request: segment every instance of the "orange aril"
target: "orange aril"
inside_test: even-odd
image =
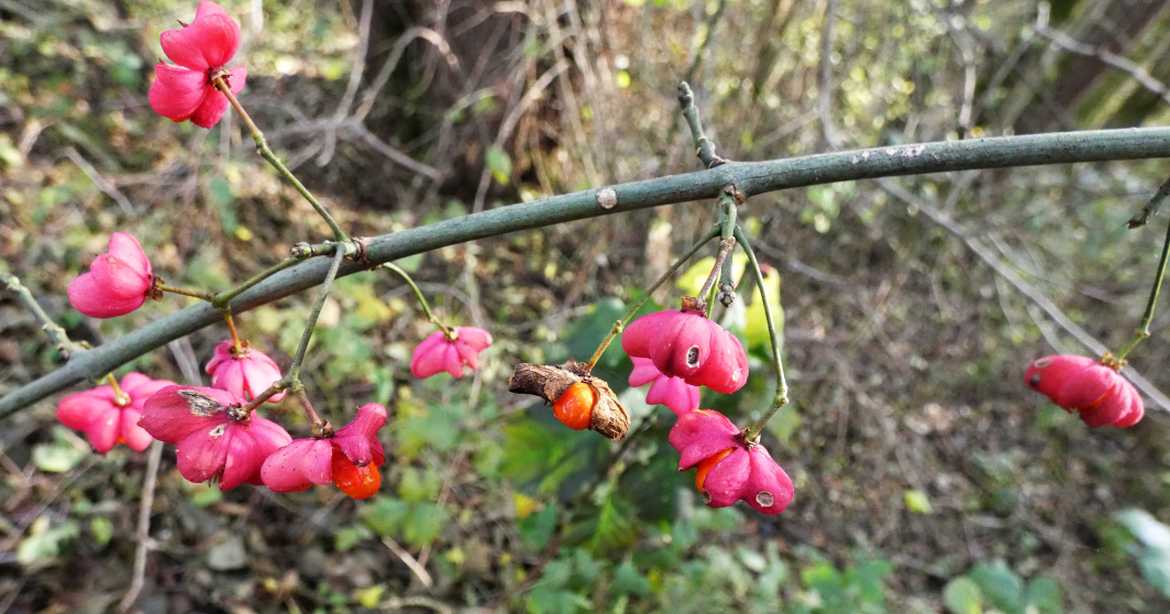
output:
[[[711,470],[721,461],[726,457],[733,452],[734,448],[729,448],[708,457],[699,463],[695,478],[695,482],[696,488],[700,491],[704,491],[704,484],[707,477]]]
[[[382,479],[378,467],[372,463],[358,465],[354,463],[340,451],[335,450],[332,459],[332,476],[334,484],[344,493],[354,499],[365,499],[374,495],[380,488]]]
[[[589,384],[582,382],[578,382],[569,386],[553,404],[553,412],[556,419],[570,428],[577,430],[582,430],[587,428],[591,425],[593,408],[597,400],[597,394]]]

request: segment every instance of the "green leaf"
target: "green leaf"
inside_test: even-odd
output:
[[[766,428],[776,438],[783,443],[787,444],[793,435],[802,423],[798,404],[790,404],[769,421]]]
[[[16,558],[19,563],[26,566],[41,566],[50,562],[61,554],[62,544],[78,536],[80,531],[78,525],[70,519],[55,527],[51,527],[48,516],[40,516],[35,520],[30,528],[29,535],[22,540],[17,548]]]
[[[435,503],[424,502],[412,504],[409,512],[403,523],[403,536],[407,543],[416,547],[423,547],[428,545],[440,535],[444,526],[448,519],[448,513],[443,507]]]
[[[421,471],[411,466],[404,471],[398,487],[399,496],[405,501],[412,502],[421,502],[432,501],[436,498],[441,487],[441,480],[438,474],[432,470]]]
[[[234,233],[239,225],[234,205],[235,199],[230,181],[221,176],[215,176],[208,182],[208,199],[216,210],[223,230],[229,234]]]
[[[931,514],[933,510],[928,496],[925,492],[915,489],[909,489],[903,492],[904,505],[906,509],[914,513],[923,514]]]
[[[526,600],[526,610],[533,614],[542,614],[547,613],[558,614],[592,610],[592,603],[582,596],[570,591],[552,589],[544,586],[538,586],[533,588]]]
[[[105,546],[111,541],[114,529],[113,523],[107,518],[103,516],[98,516],[91,519],[89,528],[95,542],[100,546]]]
[[[407,503],[401,500],[385,496],[377,496],[372,502],[362,507],[359,515],[362,521],[372,530],[380,536],[395,536],[410,510]]]
[[[387,586],[381,584],[377,584],[365,588],[357,589],[354,593],[354,598],[363,608],[370,609],[376,609],[379,604]]]
[[[1039,614],[1061,614],[1064,610],[1062,590],[1057,582],[1050,578],[1044,577],[1036,577],[1029,583],[1024,598],[1024,607],[1027,612]]]
[[[84,458],[90,454],[90,447],[85,441],[66,428],[59,426],[53,426],[53,442],[35,445],[32,452],[32,459],[35,465],[42,471],[53,473],[65,473],[77,466]]]
[[[526,547],[533,551],[539,551],[547,545],[557,526],[558,509],[555,504],[548,504],[538,512],[525,517],[516,524],[521,540]]]
[[[576,580],[578,585],[591,585],[600,574],[603,566],[586,551],[582,549],[576,549],[573,553],[574,580]]]
[[[808,588],[814,589],[823,594],[840,585],[841,581],[839,572],[832,564],[826,561],[819,561],[801,570],[801,581],[804,586]]]
[[[336,551],[341,552],[345,552],[351,549],[362,541],[372,537],[372,533],[367,527],[360,525],[353,525],[338,529],[334,535],[334,546]]]
[[[194,505],[201,508],[210,506],[220,502],[223,498],[223,494],[221,490],[215,487],[209,486],[195,490],[191,496],[191,500]]]
[[[943,602],[948,611],[954,614],[981,614],[983,608],[982,603],[982,594],[978,584],[966,576],[960,576],[949,581],[943,590]]]
[[[458,422],[459,416],[454,408],[444,405],[425,406],[415,399],[401,399],[398,405],[397,427],[395,433],[399,443],[398,452],[408,459],[416,458],[422,450],[429,448],[442,451],[451,449],[458,440],[459,434]]]
[[[629,545],[636,539],[637,532],[628,509],[628,504],[618,498],[617,494],[611,494],[605,500],[597,514],[596,523],[590,545],[594,551],[605,551],[613,549],[619,549]]]
[[[611,588],[613,596],[629,594],[640,596],[644,596],[650,593],[651,589],[650,583],[638,570],[628,558],[620,564],[615,571]]]
[[[1023,590],[1023,581],[1002,561],[996,561],[991,563],[980,563],[973,567],[967,575],[978,584],[989,603],[997,608],[1006,612],[1016,611],[1020,608]]]
[[[493,177],[498,183],[505,186],[509,184],[513,168],[510,156],[500,147],[493,145],[487,151],[485,157],[485,162]]]

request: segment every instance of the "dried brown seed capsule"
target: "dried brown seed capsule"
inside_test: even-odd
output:
[[[613,440],[623,439],[629,428],[630,419],[628,410],[621,404],[616,395],[605,381],[587,373],[584,363],[570,361],[560,366],[519,363],[509,381],[509,391],[516,393],[531,394],[542,398],[551,404],[559,401],[574,384],[588,384],[596,399],[592,407],[588,427]]]

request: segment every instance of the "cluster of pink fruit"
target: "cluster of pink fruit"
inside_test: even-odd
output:
[[[628,379],[631,386],[650,384],[646,401],[668,406],[678,417],[667,438],[680,455],[679,470],[696,468],[695,485],[706,497],[710,507],[727,507],[741,500],[762,513],[772,515],[781,513],[793,500],[794,488],[791,479],[757,440],[734,425],[726,416],[712,409],[700,409],[700,385],[722,394],[732,394],[746,385],[749,373],[747,354],[739,339],[707,317],[702,309],[685,302],[683,309],[654,312],[635,320],[622,333],[622,346],[635,366]],[[553,411],[558,420],[573,428],[589,428],[589,413],[596,402],[596,395],[587,384],[569,386],[553,403]]]
[[[130,372],[119,381],[109,376],[106,384],[63,397],[58,406],[58,418],[64,425],[84,432],[95,450],[104,454],[120,443],[140,453],[155,439],[176,445],[178,471],[192,482],[217,481],[224,491],[245,483],[264,484],[277,492],[300,491],[314,484],[333,484],[353,498],[367,498],[379,490],[384,453],[376,433],[388,420],[384,406],[374,403],[361,406],[350,423],[335,431],[326,423],[309,438],[293,439],[283,427],[254,412],[261,402],[278,403],[285,393],[263,394],[283,377],[274,359],[234,337],[217,345],[206,367],[213,387],[182,386]],[[67,291],[71,304],[84,314],[100,318],[121,316],[140,308],[149,298],[161,295],[151,263],[135,236],[120,232],[112,234],[106,252],[94,259],[89,270],[71,282]],[[478,328],[460,327],[449,334],[439,330],[417,346],[412,357],[411,372],[420,379],[445,371],[459,378],[466,368],[477,368],[478,354],[492,343],[489,333]]]

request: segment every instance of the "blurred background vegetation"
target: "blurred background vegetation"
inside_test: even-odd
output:
[[[560,427],[545,407],[504,391],[512,363],[585,358],[624,306],[714,219],[709,205],[678,206],[549,228],[444,249],[405,261],[450,320],[488,327],[497,339],[475,378],[411,380],[408,353],[429,329],[398,280],[372,273],[343,278],[326,308],[306,372],[312,397],[336,421],[369,400],[389,406],[387,481],[379,498],[357,504],[329,488],[284,497],[247,486],[228,493],[182,481],[167,450],[158,477],[140,611],[533,611],[957,612],[1166,611],[1170,579],[1170,457],[1164,408],[1147,395],[1147,419],[1133,430],[1092,432],[1021,385],[1026,361],[1054,350],[1081,352],[1089,335],[1114,348],[1128,339],[1142,309],[1165,218],[1136,233],[1124,224],[1166,176],[1165,162],[1149,161],[990,171],[829,185],[754,197],[743,209],[784,303],[787,359],[797,406],[774,420],[764,440],[798,485],[795,504],[775,519],[741,508],[707,510],[665,440],[669,415],[640,401],[643,391],[623,392],[638,434],[627,447]],[[1170,12],[1165,0],[912,0],[886,3],[867,0],[346,0],[226,1],[245,32],[246,105],[299,174],[357,235],[382,233],[542,196],[697,168],[674,95],[679,79],[694,83],[709,133],[732,160],[777,158],[843,148],[1032,132],[1166,123]],[[141,238],[161,275],[173,283],[218,288],[284,256],[293,243],[325,236],[317,217],[264,166],[230,118],[210,132],[160,119],[145,104],[161,31],[193,16],[194,1],[0,0],[0,266],[20,276],[78,340],[113,339],[176,308],[172,300],[111,321],[89,321],[67,307],[63,288],[116,229]],[[55,421],[51,399],[8,419],[0,431],[0,612],[115,610],[132,580],[146,461],[122,448],[101,458]],[[5,295],[0,298],[0,394],[54,368],[57,358],[30,315]],[[729,311],[726,321],[752,346],[753,378],[740,394],[703,400],[743,422],[764,406],[770,389],[756,301]],[[300,295],[239,317],[245,336],[286,363],[308,309]],[[203,364],[225,331],[215,326],[123,367],[183,381],[179,365]],[[1166,308],[1132,363],[1157,386],[1169,388]],[[599,371],[621,391],[630,363],[613,349]],[[275,411],[291,430],[305,430],[292,406]],[[661,302],[670,304],[698,275],[692,272]]]

